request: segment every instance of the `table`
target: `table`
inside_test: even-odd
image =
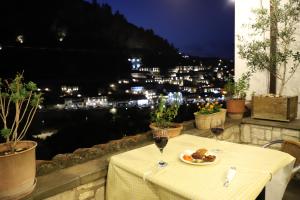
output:
[[[149,200],[156,199],[170,199],[174,200],[179,199],[211,200],[218,199],[238,199],[249,200],[257,197],[264,187],[266,187],[266,199],[281,199],[287,184],[289,176],[295,160],[295,158],[283,152],[247,145],[232,143],[224,141],[217,141],[212,139],[183,134],[174,138],[170,139],[164,151],[164,160],[168,162],[168,166],[162,169],[155,167],[160,157],[159,149],[154,144],[136,149],[111,157],[107,179],[106,200],[132,199],[136,200],[145,199]],[[216,164],[204,166],[186,164],[179,159],[179,154],[186,149],[197,149],[202,148],[211,149],[216,147],[222,150],[218,155],[220,158]],[[223,186],[229,166],[234,166],[238,169],[236,175],[228,187]]]

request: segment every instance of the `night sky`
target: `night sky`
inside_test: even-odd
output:
[[[131,0],[127,1],[121,0],[98,0],[98,4],[106,3],[110,5],[114,11],[120,10],[118,11],[124,15],[129,22],[146,29],[151,29],[158,35],[166,39],[182,52],[185,53],[196,56],[207,57],[214,57],[233,58],[234,50],[234,0]]]

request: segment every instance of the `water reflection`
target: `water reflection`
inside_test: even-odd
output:
[[[150,117],[149,115],[151,108],[128,107],[121,107],[117,108],[112,108],[85,110],[43,110],[38,113],[29,133],[33,133],[28,138],[38,142],[37,153],[37,159],[51,159],[55,154],[62,153],[73,152],[76,148],[90,147],[96,144],[105,143],[111,140],[119,139],[127,135],[134,135],[138,133],[144,132],[149,130],[148,126],[150,122]],[[188,106],[181,106],[178,117],[176,119],[177,122],[193,119],[193,114],[197,109],[197,105],[190,105]]]

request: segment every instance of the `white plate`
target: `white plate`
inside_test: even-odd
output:
[[[218,156],[214,153],[209,151],[205,154],[208,155],[215,155],[216,157],[216,159],[212,162],[203,161],[199,160],[199,162],[195,162],[184,160],[183,157],[185,155],[189,155],[193,154],[196,150],[186,149],[188,150],[185,150],[179,154],[179,159],[184,162],[189,164],[196,165],[207,165],[216,164],[214,163],[218,162],[219,158],[219,156]]]

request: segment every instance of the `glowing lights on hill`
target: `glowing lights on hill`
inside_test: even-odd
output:
[[[24,36],[22,35],[18,35],[16,39],[16,43],[17,42],[21,44],[25,43],[24,42]]]
[[[61,90],[64,95],[73,95],[78,93],[79,89],[79,87],[77,86],[63,86],[62,85]]]
[[[117,112],[117,108],[114,107],[112,108],[108,111],[112,114],[116,114]]]
[[[142,59],[137,57],[132,57],[134,58],[128,58],[128,61],[131,62],[132,69],[135,70],[139,69],[142,65]]]

